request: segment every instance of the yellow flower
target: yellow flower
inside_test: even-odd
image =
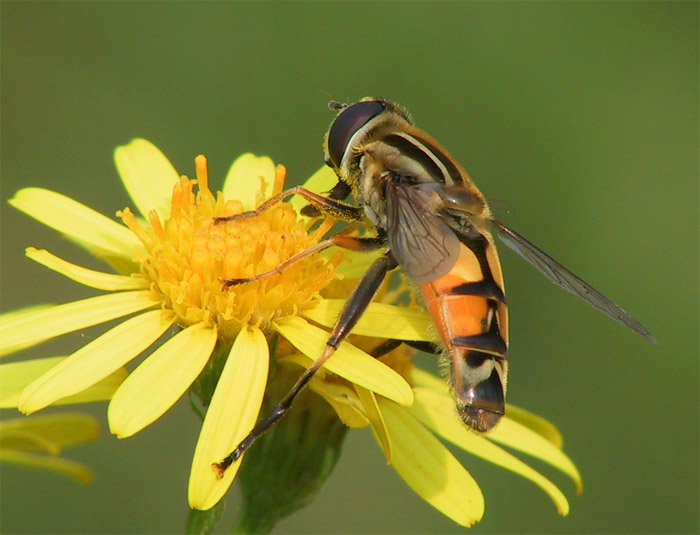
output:
[[[90,484],[93,479],[93,473],[89,468],[80,463],[60,457],[61,450],[83,443],[96,440],[99,435],[99,425],[96,419],[88,415],[76,413],[58,413],[50,415],[25,418],[3,419],[0,423],[0,462],[24,467],[50,471],[70,478],[82,484]]]
[[[94,271],[75,265],[44,250],[29,248],[26,256],[78,282],[109,293],[71,303],[29,309],[0,317],[0,355],[13,352],[61,335],[120,318],[129,317],[48,369],[24,388],[16,404],[27,414],[69,399],[109,381],[130,361],[144,353],[147,357],[116,387],[108,409],[110,430],[120,438],[128,437],[154,422],[189,389],[202,390],[212,369],[219,380],[204,399],[208,406],[192,464],[188,495],[191,508],[205,510],[214,506],[226,492],[242,462],[239,458],[219,481],[210,465],[226,456],[255,424],[265,392],[270,362],[270,342],[282,336],[275,366],[307,366],[320,355],[344,300],[321,297],[324,290],[330,293],[339,276],[358,278],[371,260],[371,255],[346,254],[349,264],[333,253],[310,256],[273,276],[225,289],[221,279],[248,277],[271,270],[286,259],[320,241],[333,222],[317,225],[297,213],[304,200],[281,203],[255,217],[216,223],[215,218],[243,213],[283,189],[285,170],[268,159],[245,154],[233,163],[220,193],[210,191],[205,157],[196,158],[196,180],[179,176],[162,153],[149,142],[138,139],[116,150],[115,159],[121,178],[141,217],[127,208],[117,213],[126,227],[58,193],[32,187],[19,191],[10,203],[110,264],[118,274]],[[565,497],[552,483],[494,443],[498,442],[543,459],[581,483],[575,467],[561,451],[561,439],[552,426],[540,418],[513,407],[494,432],[481,436],[467,430],[458,418],[444,382],[415,368],[405,357],[376,359],[350,342],[343,343],[309,385],[328,402],[348,427],[371,426],[387,459],[412,488],[428,502],[461,525],[470,525],[483,516],[483,495],[473,478],[432,433],[531,480],[549,493],[562,515],[569,511]],[[379,339],[429,341],[430,318],[419,310],[393,305],[395,294],[388,293],[384,303],[373,302],[352,332],[357,335]],[[323,168],[305,184],[314,191],[326,191],[336,180],[331,170]]]
[[[76,413],[59,413],[49,415],[7,419],[3,417],[0,421],[0,462],[17,465],[22,467],[42,469],[66,476],[80,483],[89,484],[93,479],[93,472],[82,464],[59,456],[64,449],[95,440],[99,437],[99,425],[96,419],[89,415]],[[30,383],[65,359],[61,356],[0,364],[0,409],[16,408],[22,391]],[[127,374],[125,368],[120,368],[91,387],[76,395],[61,399],[56,404],[71,404],[110,399]],[[3,314],[5,320],[16,314]],[[26,309],[21,313],[28,313]]]
[[[258,415],[268,375],[269,351],[265,333],[280,332],[294,344],[307,343],[310,331],[319,332],[298,316],[320,302],[319,291],[336,277],[333,271],[339,260],[313,256],[292,266],[282,274],[229,289],[222,287],[221,279],[248,276],[271,269],[287,257],[316,243],[329,226],[307,233],[308,221],[298,218],[290,202],[277,205],[258,217],[217,224],[213,218],[241,213],[283,187],[285,169],[273,165],[270,159],[244,155],[233,164],[220,194],[214,195],[209,189],[205,158],[196,159],[198,193],[194,192],[195,180],[180,178],[161,152],[146,140],[136,140],[115,152],[117,167],[128,192],[146,221],[140,221],[128,208],[118,213],[126,227],[58,193],[35,188],[21,189],[10,203],[111,264],[120,274],[104,273],[80,267],[45,251],[29,248],[26,256],[82,284],[110,293],[62,305],[32,308],[0,318],[0,354],[6,354],[70,332],[130,315],[127,319],[79,349],[28,385],[19,398],[18,407],[29,414],[86,390],[151,348],[175,324],[182,329],[152,351],[117,389],[108,408],[110,430],[120,438],[131,436],[156,420],[180,398],[200,375],[218,343],[230,351],[204,422],[194,458],[189,492],[191,506],[205,509],[215,504],[228,488],[240,463],[231,467],[222,481],[217,480],[210,465],[228,454],[252,426]],[[348,344],[336,354],[327,369],[405,406],[413,402],[411,387],[394,371]]]

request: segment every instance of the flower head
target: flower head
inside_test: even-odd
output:
[[[215,196],[209,189],[205,158],[201,155],[197,160],[197,181],[182,177],[174,186],[170,214],[164,222],[155,210],[148,213],[149,223],[144,228],[128,208],[117,214],[143,243],[143,251],[139,251],[135,258],[140,267],[140,271],[164,309],[172,311],[179,326],[202,324],[216,327],[219,337],[232,341],[245,326],[254,326],[266,332],[274,320],[294,315],[316,303],[319,291],[332,281],[337,260],[327,261],[317,256],[292,265],[282,273],[230,289],[222,284],[222,280],[248,277],[270,270],[289,257],[314,245],[324,233],[324,228],[308,234],[306,222],[298,218],[290,204],[279,203],[257,217],[217,224],[216,218],[237,215],[243,212],[243,204],[237,199],[225,201],[222,192]],[[276,169],[275,184],[283,186],[285,171],[281,165]],[[258,200],[263,201],[262,191]]]
[[[9,203],[55,229],[116,268],[119,274],[104,273],[77,266],[46,251],[29,248],[26,256],[78,282],[110,293],[66,304],[34,308],[3,316],[0,322],[0,353],[9,353],[63,334],[126,316],[131,316],[80,348],[28,384],[19,397],[18,407],[29,414],[89,389],[143,353],[147,356],[115,391],[108,408],[110,430],[120,438],[131,436],[158,419],[196,382],[216,354],[223,354],[225,365],[217,370],[217,389],[204,400],[208,408],[193,462],[190,490],[191,506],[206,509],[217,502],[233,480],[239,463],[233,466],[222,481],[217,481],[210,464],[226,455],[243,438],[257,418],[268,377],[269,340],[276,332],[313,355],[324,331],[307,323],[300,315],[321,302],[320,290],[334,280],[339,257],[311,256],[268,278],[227,289],[221,280],[253,275],[271,269],[290,256],[316,243],[328,228],[327,224],[309,232],[310,221],[298,217],[290,202],[273,207],[258,217],[217,224],[215,219],[253,209],[257,203],[283,188],[285,171],[267,159],[244,154],[233,165],[220,194],[210,192],[205,158],[196,158],[197,180],[179,176],[158,149],[142,139],[116,150],[115,159],[123,181],[144,219],[140,220],[127,208],[118,213],[126,227],[58,193],[35,188],[21,189]],[[348,348],[340,350],[327,369],[407,406],[413,401],[410,387],[400,375],[362,352]]]
[[[258,417],[268,383],[310,365],[320,355],[347,294],[343,285],[359,277],[370,263],[372,255],[345,254],[345,263],[337,253],[310,255],[269,276],[228,288],[221,281],[257,276],[319,242],[333,222],[316,223],[298,214],[301,199],[275,205],[254,217],[224,221],[216,219],[244,213],[284,188],[285,169],[266,159],[244,154],[233,165],[220,193],[211,191],[205,157],[196,158],[196,180],[179,176],[158,149],[142,139],[116,150],[115,159],[123,181],[141,217],[126,208],[117,213],[123,225],[55,192],[34,188],[23,189],[9,202],[110,264],[118,273],[97,272],[71,263],[46,251],[29,248],[26,256],[84,285],[107,293],[72,303],[34,308],[0,317],[0,354],[16,351],[60,335],[116,319],[129,317],[36,376],[13,400],[27,414],[110,384],[108,412],[110,430],[120,438],[131,436],[157,420],[189,389],[200,397],[207,410],[193,457],[188,499],[192,508],[205,510],[214,506],[229,488],[243,460],[236,461],[219,481],[210,466],[224,457],[247,435]],[[355,337],[342,344],[308,385],[335,410],[336,420],[351,428],[370,425],[387,460],[418,494],[461,525],[469,525],[481,518],[484,502],[479,486],[434,434],[533,481],[551,496],[561,514],[569,510],[565,497],[553,484],[493,442],[498,442],[546,460],[579,482],[577,470],[561,451],[561,441],[551,424],[514,407],[493,432],[481,436],[467,430],[456,415],[445,383],[413,367],[411,353],[401,346],[378,359],[371,356],[389,340],[431,341],[430,317],[416,307],[395,306],[398,294],[407,294],[403,285],[390,291],[386,285],[353,329]],[[327,191],[335,178],[331,170],[323,168],[306,183],[311,190]],[[128,362],[144,354],[146,358],[125,378],[114,379]],[[304,426],[297,426],[296,444]]]

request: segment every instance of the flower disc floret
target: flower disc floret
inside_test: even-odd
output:
[[[248,278],[273,269],[285,260],[317,243],[321,236],[319,232],[308,233],[307,222],[299,218],[288,203],[279,203],[257,216],[217,222],[216,218],[241,214],[244,209],[239,201],[225,201],[221,192],[216,196],[210,192],[205,172],[198,174],[198,181],[183,177],[174,187],[170,217],[162,221],[154,210],[149,215],[150,225],[142,226],[128,208],[118,214],[144,245],[144,250],[136,259],[141,266],[141,274],[150,281],[152,290],[163,302],[163,306],[176,314],[178,325],[187,326],[202,323],[209,325],[215,324],[221,337],[232,340],[246,324],[265,330],[277,318],[294,315],[316,304],[319,291],[332,281],[337,260],[327,261],[316,255],[295,263],[280,273],[227,288],[222,282],[227,279]],[[194,191],[198,182],[200,191]]]

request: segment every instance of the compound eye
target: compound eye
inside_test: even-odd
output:
[[[333,123],[329,131],[327,144],[330,161],[333,166],[338,167],[349,142],[353,135],[370,120],[385,110],[385,103],[380,101],[363,101],[352,105],[343,110]]]

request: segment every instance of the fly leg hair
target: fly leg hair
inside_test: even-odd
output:
[[[216,223],[254,217],[258,216],[276,204],[285,200],[294,195],[299,195],[307,201],[324,215],[348,222],[356,222],[364,219],[364,213],[362,209],[348,204],[337,199],[326,197],[311,191],[301,186],[296,186],[282,192],[268,199],[253,210],[230,216],[218,217],[214,218]]]
[[[347,250],[358,251],[368,251],[378,248],[384,244],[385,240],[381,237],[365,237],[361,238],[357,237],[343,235],[353,229],[350,227],[290,257],[270,270],[251,277],[243,278],[221,279],[224,288],[229,288],[235,285],[256,281],[280,273],[291,265],[311,255],[322,251],[332,246],[337,246]]]
[[[339,190],[338,185],[331,190],[331,197],[325,197],[297,185],[272,197],[253,210],[230,216],[220,217],[215,218],[215,223],[244,219],[258,216],[276,204],[296,194],[301,196],[310,203],[306,208],[312,208],[310,215],[316,216],[322,214],[340,220],[348,222],[357,222],[363,219],[363,213],[362,209],[345,203],[333,197],[333,193]],[[351,250],[368,250],[383,245],[384,240],[380,238],[359,238],[344,236],[352,229],[349,228],[287,259],[272,270],[247,278],[221,279],[225,289],[238,284],[255,281],[281,272],[291,265],[311,255],[322,251],[332,246],[337,246]],[[376,242],[376,247],[371,246]]]
[[[379,358],[387,354],[403,344],[423,352],[434,355],[437,355],[441,353],[441,348],[435,343],[424,341],[415,341],[392,339],[388,339],[378,345],[368,353],[375,358]]]
[[[218,477],[222,478],[227,468],[234,462],[263,434],[289,411],[295,398],[303,389],[349,334],[370,303],[388,272],[398,266],[396,262],[388,251],[386,254],[376,260],[362,278],[347,300],[326,343],[324,350],[317,360],[308,368],[304,371],[292,388],[272,410],[260,420],[250,432],[230,454],[219,462],[212,465]]]

